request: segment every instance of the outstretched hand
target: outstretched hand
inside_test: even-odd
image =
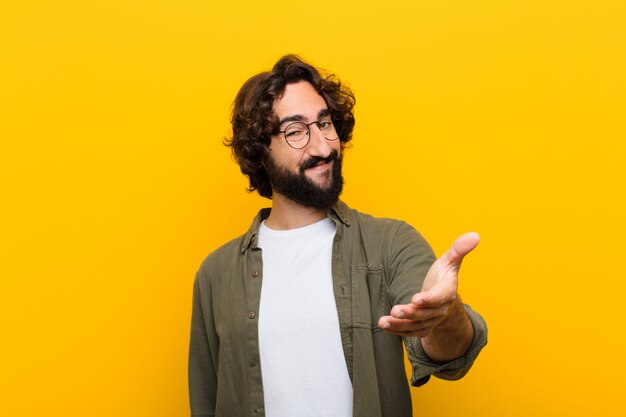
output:
[[[384,316],[379,319],[378,326],[384,330],[402,336],[411,336],[424,337],[448,318],[457,299],[458,279],[458,272],[464,257],[476,247],[480,240],[479,235],[474,232],[469,232],[457,238],[449,250],[433,263],[426,276],[421,291],[414,295],[409,304],[396,305],[392,308],[389,316]]]

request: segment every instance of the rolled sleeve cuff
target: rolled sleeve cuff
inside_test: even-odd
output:
[[[432,375],[445,380],[456,380],[462,378],[469,370],[480,352],[487,342],[487,327],[483,318],[468,305],[464,305],[465,310],[474,329],[472,342],[464,355],[456,359],[442,363],[433,362],[424,351],[420,338],[412,337],[405,338],[405,342],[407,355],[412,365],[413,370],[411,380],[411,385],[417,387],[426,384]]]

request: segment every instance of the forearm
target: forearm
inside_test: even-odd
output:
[[[459,297],[457,297],[448,316],[425,337],[420,340],[425,353],[435,362],[446,362],[460,357],[465,354],[472,341],[474,329]]]

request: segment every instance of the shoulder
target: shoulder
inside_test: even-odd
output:
[[[397,235],[405,235],[405,234],[418,236],[423,239],[414,227],[402,220],[384,217],[377,217],[367,213],[364,213],[355,209],[348,207],[344,202],[337,206],[347,221],[348,229],[352,229],[355,232],[376,236],[380,239],[387,238],[394,240]]]
[[[229,263],[230,260],[237,258],[241,254],[244,244],[245,234],[244,234],[222,245],[211,252],[207,255],[201,264],[199,270],[202,272],[207,272],[210,270],[214,270],[222,265]]]
[[[350,208],[344,202],[340,202],[336,207],[337,215],[342,218],[345,225],[345,232],[352,242],[359,241],[364,248],[370,252],[377,251],[392,256],[397,252],[402,252],[407,248],[432,257],[432,250],[426,240],[413,226],[402,220],[383,217],[378,217]]]
[[[202,282],[206,282],[221,277],[230,277],[237,269],[242,267],[245,254],[251,247],[256,245],[255,241],[258,233],[259,226],[263,218],[267,217],[268,210],[262,209],[253,220],[247,232],[231,240],[214,250],[204,259],[199,268],[197,275],[197,279]]]
[[[200,265],[196,278],[200,287],[207,284],[218,277],[228,276],[224,271],[232,270],[237,264],[241,262],[242,253],[241,249],[246,235],[242,235],[224,244],[207,255]]]

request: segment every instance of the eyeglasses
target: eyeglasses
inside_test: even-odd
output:
[[[295,122],[290,124],[285,127],[285,130],[277,132],[283,134],[285,139],[289,146],[295,149],[301,149],[307,146],[310,140],[310,126],[315,124],[318,128],[326,140],[333,141],[339,139],[339,134],[336,130],[334,125],[329,117],[328,117],[307,124],[303,122]]]

